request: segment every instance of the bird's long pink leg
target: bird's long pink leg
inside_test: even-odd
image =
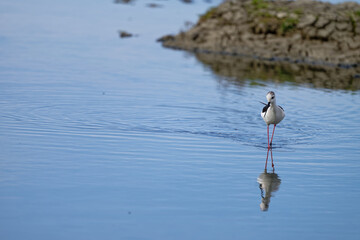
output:
[[[272,142],[273,138],[276,125],[275,123],[274,126],[273,131],[271,139],[270,144],[272,147]]]
[[[269,139],[269,125],[267,125],[267,130],[268,144],[268,150],[270,148]]]

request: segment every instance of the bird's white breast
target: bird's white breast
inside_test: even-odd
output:
[[[266,123],[267,124],[277,124],[282,121],[285,116],[285,114],[283,110],[279,107],[276,104],[275,106],[271,105],[267,110],[266,112],[260,114]]]

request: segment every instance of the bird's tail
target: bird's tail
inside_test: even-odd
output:
[[[265,103],[260,101],[258,101],[264,105],[268,105]]]

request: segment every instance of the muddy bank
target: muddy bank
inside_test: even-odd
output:
[[[356,90],[360,90],[360,75],[357,68],[352,68],[349,69],[337,67],[304,64],[272,61],[265,61],[257,59],[231,56],[201,53],[194,53],[195,57],[207,68],[211,70],[211,72],[217,76],[220,83],[225,85],[229,83],[240,86],[244,84],[248,84],[250,80],[250,85],[260,85],[264,84],[264,81],[283,82],[291,82],[297,84],[306,85],[310,87],[333,89]]]
[[[346,68],[360,68],[360,5],[352,2],[337,4],[325,3],[305,0],[291,1],[279,1],[249,0],[237,1],[233,0],[225,2],[215,8],[210,9],[200,17],[197,23],[190,30],[174,35],[168,35],[161,38],[163,46],[167,47],[192,51],[251,57],[263,60],[273,60],[314,65],[335,66]]]

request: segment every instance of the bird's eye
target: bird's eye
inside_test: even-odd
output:
[[[274,96],[272,96],[272,99],[274,99]]]

